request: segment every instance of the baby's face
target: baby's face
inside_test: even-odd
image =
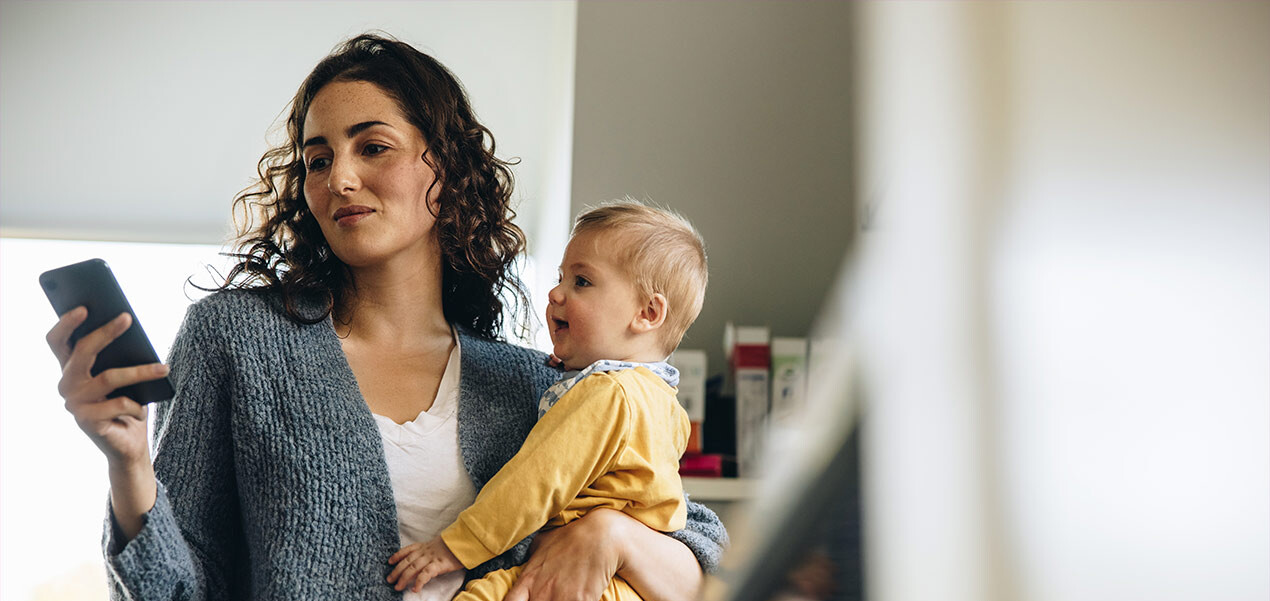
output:
[[[581,369],[601,359],[630,360],[638,345],[631,326],[639,315],[643,304],[638,301],[634,284],[616,262],[611,248],[621,240],[609,231],[583,232],[573,237],[567,247],[560,268],[560,283],[549,292],[546,320],[556,356],[562,360],[567,369]]]

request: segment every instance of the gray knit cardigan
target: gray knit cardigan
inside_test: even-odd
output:
[[[155,470],[159,483],[158,497],[139,534],[125,545],[111,515],[106,519],[104,545],[113,599],[155,600],[324,599],[393,600],[402,597],[387,584],[388,557],[399,548],[395,503],[378,430],[329,320],[306,326],[287,318],[276,295],[250,291],[215,293],[191,306],[168,358],[177,397],[157,406]],[[536,421],[538,397],[559,373],[544,366],[544,354],[482,338],[460,329],[462,372],[458,418],[459,442],[466,469],[478,490],[517,450]],[[691,548],[704,570],[714,570],[727,536],[717,516],[701,505],[690,502],[688,527],[671,535]],[[471,572],[470,576],[524,562],[528,540]]]

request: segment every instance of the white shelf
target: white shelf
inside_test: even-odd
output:
[[[752,479],[742,478],[706,478],[686,477],[682,479],[684,488],[691,500],[699,502],[718,501],[744,501],[753,497],[756,481]]]

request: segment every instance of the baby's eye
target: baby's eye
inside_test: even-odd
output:
[[[319,157],[309,160],[306,164],[306,171],[311,172],[318,171],[327,167],[330,161],[324,157]]]
[[[363,149],[363,153],[367,155],[375,155],[380,153],[387,149],[387,147],[383,145],[372,143],[368,143]]]
[[[575,286],[582,287],[590,286],[592,284],[587,279],[581,276],[575,276]]]

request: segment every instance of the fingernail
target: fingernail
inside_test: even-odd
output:
[[[161,364],[154,366],[153,371],[156,375],[163,376],[168,374],[169,370],[168,366]]]

